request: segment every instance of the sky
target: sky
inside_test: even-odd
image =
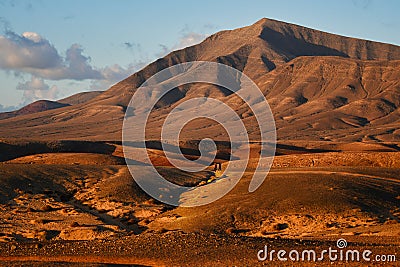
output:
[[[139,70],[149,63],[175,50],[198,43],[208,36],[221,30],[232,29],[250,25],[264,17],[292,23],[337,34],[400,45],[400,1],[396,0],[314,0],[246,1],[222,0],[182,1],[178,0],[162,1],[118,0],[0,0],[0,112],[17,109],[36,100],[42,99],[55,100],[83,91],[106,90],[112,85]]]

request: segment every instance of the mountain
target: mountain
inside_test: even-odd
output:
[[[89,92],[84,92],[78,93],[68,97],[59,100],[56,102],[61,103],[71,105],[83,104],[91,100],[104,92],[102,91],[87,91]]]
[[[399,112],[400,78],[400,47],[398,46],[341,36],[269,19],[262,19],[253,25],[233,30],[222,31],[210,36],[200,44],[175,51],[159,59],[87,102],[0,121],[0,137],[49,139],[110,140],[116,141],[121,139],[121,129],[123,117],[127,106],[136,89],[147,79],[159,71],[175,64],[196,60],[217,62],[229,65],[243,72],[253,79],[266,96],[276,120],[278,139],[293,140],[372,141],[400,142]],[[157,105],[158,109],[153,112],[148,125],[149,133],[148,138],[157,139],[162,121],[172,108],[190,98],[200,96],[214,97],[230,103],[232,107],[244,120],[250,135],[255,132],[256,126],[247,107],[226,89],[206,84],[190,84],[175,89]],[[199,138],[205,135],[220,135],[221,128],[204,119],[186,127],[188,138]],[[29,137],[26,130],[29,126]]]
[[[15,111],[0,113],[0,120],[4,119],[11,118],[22,115],[26,115],[45,111],[78,104],[82,104],[89,101],[103,92],[104,91],[92,91],[88,92],[81,92],[57,101],[43,100],[36,101],[23,107],[20,109]]]
[[[30,114],[44,111],[49,110],[57,109],[57,108],[69,106],[69,104],[66,104],[48,100],[38,100],[21,108],[21,109],[15,111],[0,113],[0,120],[15,117],[17,116]]]

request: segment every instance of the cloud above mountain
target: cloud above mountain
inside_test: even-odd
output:
[[[96,79],[91,82],[91,89],[94,90],[103,90],[107,89],[113,84],[120,81],[129,76],[146,65],[144,62],[140,62],[136,64],[131,64],[125,68],[124,68],[117,64],[110,65],[105,67],[100,70],[102,75],[103,79]]]
[[[63,80],[80,82],[87,81],[84,89],[99,90],[106,90],[112,85],[122,80],[140,69],[146,65],[150,59],[144,58],[142,48],[140,44],[132,41],[127,41],[122,44],[124,48],[138,60],[126,66],[115,64],[100,67],[92,64],[90,56],[86,54],[83,46],[77,43],[73,43],[64,51],[58,50],[49,39],[36,32],[24,32],[20,35],[14,31],[6,20],[0,17],[0,25],[3,29],[2,34],[0,32],[0,69],[15,76],[21,80],[15,88],[24,92],[23,94],[20,106],[39,99],[48,99],[53,100],[60,96],[64,95],[63,91],[69,88],[57,82]],[[155,54],[158,57],[163,56],[169,52],[199,43],[207,37],[207,34],[197,33],[185,27],[180,34],[181,36],[174,45],[170,46],[160,45],[161,49],[160,53]]]
[[[46,81],[72,80],[76,81],[91,80],[91,84],[90,88],[94,90],[106,90],[111,85],[127,77],[144,65],[144,63],[132,64],[125,68],[117,64],[112,65],[99,68],[91,65],[91,58],[84,53],[84,48],[79,44],[73,44],[63,53],[59,52],[49,40],[35,32],[25,32],[20,35],[9,29],[9,27],[5,27],[4,34],[0,36],[0,69],[8,72],[12,72],[17,77],[21,77],[22,81],[18,84],[16,89],[24,91],[23,97],[21,105],[40,99],[54,99],[60,95],[60,88],[54,85],[50,87]],[[30,74],[32,79],[25,81],[26,74]],[[133,49],[133,45],[129,48]]]
[[[21,36],[11,31],[7,31],[5,35],[0,35],[0,66],[2,69],[28,73],[35,75],[35,76],[50,80],[73,79],[73,80],[96,79],[104,79],[101,71],[96,69],[90,65],[90,57],[84,55],[82,47],[78,44],[73,44],[65,53],[65,57],[62,57],[55,47],[46,39],[34,32],[24,32]]]
[[[0,112],[6,112],[14,110],[15,110],[19,107],[13,106],[5,106],[1,104],[0,105]]]
[[[199,33],[193,32],[189,32],[183,31],[181,36],[177,43],[172,46],[173,47],[167,47],[169,46],[163,44],[159,44],[161,50],[159,53],[155,54],[160,57],[164,56],[170,52],[194,45],[199,43],[205,39],[208,35],[206,34]]]
[[[4,69],[15,70],[41,70],[53,68],[62,65],[62,59],[53,45],[52,46],[48,40],[42,38],[39,34],[32,32],[26,32],[21,35],[9,31],[4,35],[0,35],[0,67]]]
[[[22,104],[25,105],[37,100],[42,99],[56,99],[59,95],[59,90],[57,86],[55,85],[51,86],[51,87],[47,84],[46,84],[42,78],[34,77],[36,76],[31,76],[31,79],[28,81],[19,83],[17,86],[16,90],[21,90],[23,91],[23,95]]]

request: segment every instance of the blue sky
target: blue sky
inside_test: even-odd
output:
[[[103,90],[149,63],[173,50],[197,43],[207,36],[220,30],[237,28],[252,24],[263,17],[272,18],[338,34],[400,45],[400,36],[398,32],[400,28],[400,1],[380,0],[304,1],[298,0],[262,1],[158,1],[110,0],[41,0],[24,1],[0,0],[0,111],[14,109],[38,99],[59,99],[80,91]]]

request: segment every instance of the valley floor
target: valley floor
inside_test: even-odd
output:
[[[259,261],[256,254],[267,246],[269,250],[314,250],[319,252],[330,247],[337,249],[337,239],[345,239],[348,246],[342,249],[371,250],[374,255],[393,256],[400,261],[400,152],[359,151],[355,152],[332,152],[283,155],[275,157],[273,167],[261,187],[251,194],[247,189],[252,176],[253,160],[249,163],[248,170],[232,191],[220,199],[208,205],[189,208],[168,206],[153,200],[135,184],[127,168],[120,160],[117,149],[110,155],[91,153],[53,153],[35,154],[14,158],[0,164],[0,264],[6,266],[46,266],[50,265],[69,266],[102,266],[109,265],[148,266],[195,265],[201,262],[202,266],[264,265],[315,265],[314,261],[292,262],[281,262],[275,256],[272,260]],[[198,185],[208,181],[217,182],[230,177],[215,178],[211,169],[190,175],[176,170],[170,166],[159,164],[158,171],[178,184]],[[158,163],[165,163],[163,155],[154,150],[153,155]],[[337,264],[363,265],[367,262],[337,262]],[[388,261],[385,266],[395,266],[396,262]],[[367,264],[382,265],[374,259]],[[329,258],[324,258],[323,263],[330,264]]]

